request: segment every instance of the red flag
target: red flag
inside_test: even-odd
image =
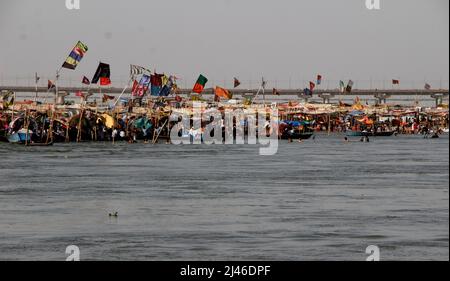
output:
[[[310,81],[310,90],[313,91],[314,90],[316,85],[315,84],[315,83]]]
[[[86,85],[90,85],[90,81],[85,75],[82,80],[82,83]]]
[[[175,101],[180,102],[183,100],[181,96],[177,95],[175,97]]]
[[[393,79],[392,82],[393,85],[399,85],[400,83],[400,81],[396,79]]]
[[[142,84],[137,82],[137,80],[134,80],[132,88],[132,94],[133,96],[137,96],[142,97],[148,89],[148,86]]]
[[[116,98],[113,96],[111,96],[104,94],[103,95],[102,101],[105,102],[109,100],[113,100]]]
[[[54,83],[50,80],[48,80],[48,90],[53,89],[51,88],[55,88],[55,87]]]
[[[106,77],[100,77],[100,85],[102,86],[106,86],[111,84],[111,82],[110,78]]]
[[[137,80],[134,80],[132,88],[132,92],[131,90],[133,96],[136,96],[137,94],[139,83],[138,84]]]
[[[237,78],[234,78],[234,88],[237,88],[241,83]]]
[[[77,92],[76,92],[75,96],[78,97],[84,97],[84,93],[80,91],[79,91]]]

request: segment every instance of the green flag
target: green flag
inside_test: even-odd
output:
[[[201,94],[203,91],[207,82],[208,82],[208,79],[202,75],[200,75],[196,82],[194,86],[193,91],[195,93]]]

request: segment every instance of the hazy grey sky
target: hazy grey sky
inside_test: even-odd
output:
[[[87,55],[75,71],[64,70],[62,76],[77,79],[83,75],[91,77],[100,59],[111,64],[113,78],[127,75],[130,63],[143,65],[161,72],[177,74],[189,87],[201,72],[220,86],[225,78],[228,84],[235,75],[244,81],[260,79],[263,74],[269,80],[278,80],[281,86],[286,86],[288,80],[309,80],[319,73],[329,80],[350,79],[359,80],[399,78],[403,81],[448,80],[449,72],[449,0],[381,0],[381,11],[370,11],[365,8],[365,0],[167,0],[162,1],[126,0],[81,0],[81,10],[66,10],[65,0],[0,0],[0,74],[4,77],[20,75],[31,75],[37,70],[43,77],[52,75],[65,59],[78,39],[90,46]]]

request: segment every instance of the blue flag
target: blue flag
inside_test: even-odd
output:
[[[313,94],[311,90],[307,88],[304,89],[304,94],[308,96],[312,96]]]

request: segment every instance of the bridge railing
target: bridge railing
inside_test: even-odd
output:
[[[354,83],[353,89],[383,89],[387,90],[398,89],[423,89],[426,83],[430,84],[433,89],[449,89],[449,80],[443,79],[437,79],[411,80],[410,79],[400,80],[400,85],[393,85],[392,80],[384,79],[352,79]],[[309,86],[309,81],[316,83],[314,79],[309,80],[304,78],[285,78],[281,79],[273,78],[271,79],[266,79],[267,83],[267,89],[303,89]],[[0,74],[0,86],[18,86],[35,87],[35,74],[34,74],[16,75],[10,75]],[[74,75],[64,75],[58,80],[58,84],[62,87],[78,87],[82,86],[82,75],[78,76]],[[226,88],[233,88],[233,77],[218,79],[210,76],[207,87],[211,87],[218,86]],[[238,89],[254,89],[259,87],[261,83],[261,78],[245,79],[240,80],[241,84]],[[316,89],[338,89],[340,80],[332,79],[328,80],[324,79],[321,85],[316,85]],[[112,87],[122,87],[128,82],[129,77],[125,75],[114,75],[111,77],[112,83]],[[177,81],[180,88],[188,89],[192,87],[196,78],[194,77],[183,77]],[[48,80],[55,80],[55,76],[40,75],[39,86],[46,86]],[[347,78],[341,80],[346,83],[351,79]]]

